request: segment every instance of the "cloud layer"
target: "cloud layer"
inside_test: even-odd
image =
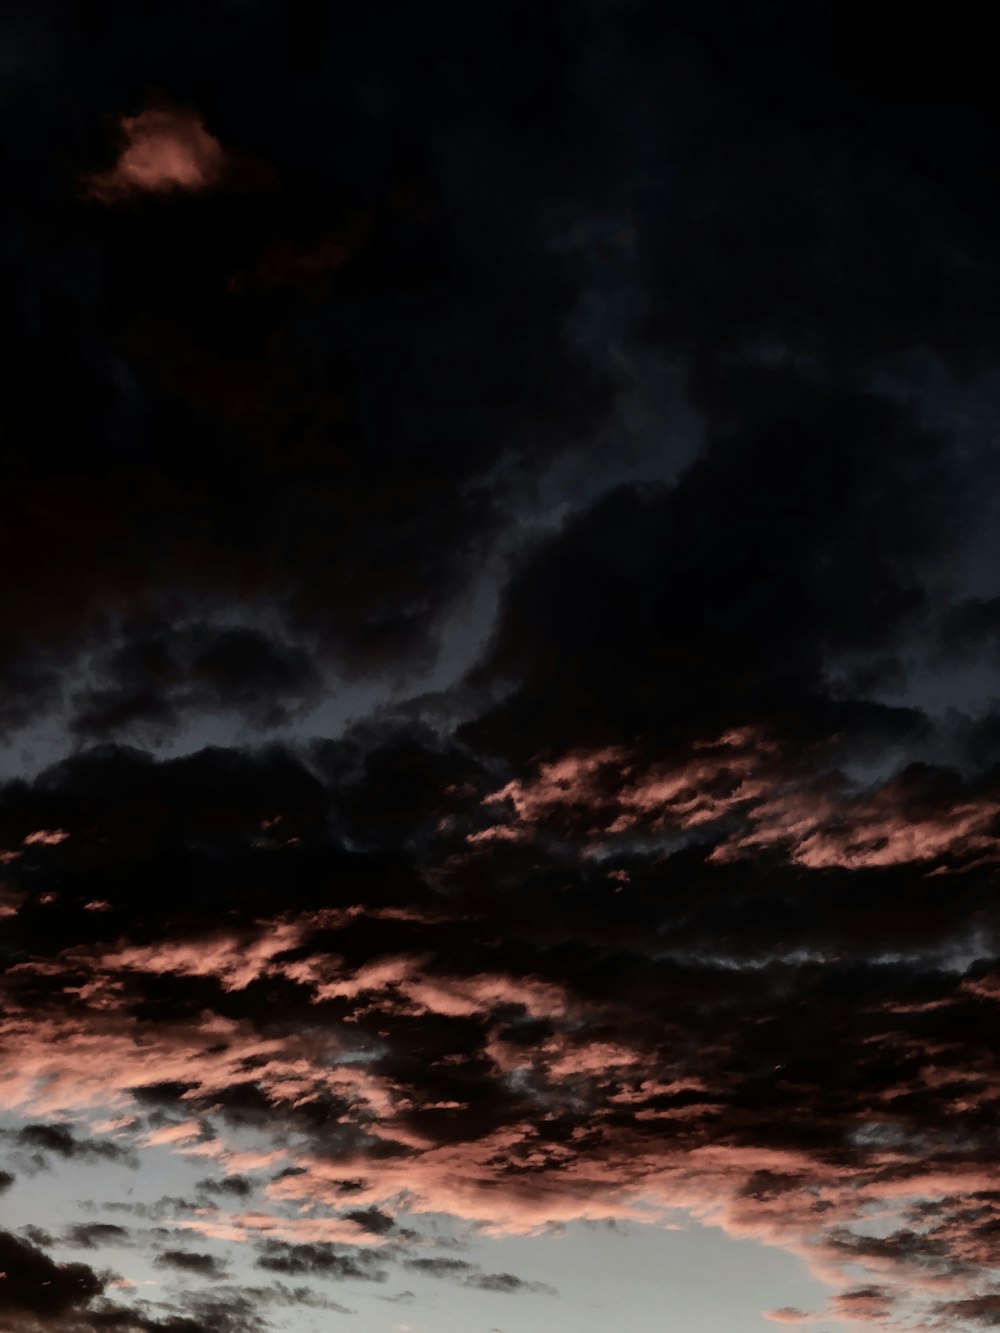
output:
[[[449,4],[387,17],[380,6],[292,21],[272,5],[108,13],[108,32],[53,5],[10,17],[13,229],[1,248],[18,332],[9,351],[0,637],[0,714],[10,776],[0,783],[0,1190],[20,1208],[31,1186],[89,1173],[105,1182],[71,1217],[24,1216],[0,1237],[0,1304],[14,1332],[247,1333],[369,1300],[409,1304],[423,1282],[459,1301],[571,1301],[542,1278],[487,1263],[471,1243],[598,1222],[669,1228],[686,1219],[792,1253],[829,1291],[816,1308],[779,1291],[763,1315],[778,1326],[866,1325],[917,1333],[997,1324],[1000,752],[994,359],[1000,338],[995,116],[945,33],[860,34],[851,16],[575,0],[526,12]],[[128,1195],[170,1169],[196,1184]]]

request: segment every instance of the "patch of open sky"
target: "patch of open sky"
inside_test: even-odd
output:
[[[472,1240],[464,1254],[491,1269],[516,1273],[520,1278],[548,1283],[561,1294],[555,1299],[523,1293],[489,1302],[497,1317],[489,1324],[476,1317],[463,1328],[440,1303],[434,1321],[413,1322],[416,1333],[465,1333],[465,1329],[502,1328],[514,1333],[552,1333],[552,1328],[572,1328],[575,1333],[605,1333],[610,1322],[633,1333],[658,1333],[675,1328],[686,1333],[761,1333],[774,1327],[760,1312],[787,1302],[789,1292],[800,1305],[819,1306],[827,1292],[791,1254],[749,1240],[735,1239],[715,1228],[702,1226],[679,1209],[670,1223],[571,1223],[557,1233]]]

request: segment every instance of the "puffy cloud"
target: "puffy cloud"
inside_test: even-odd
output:
[[[150,106],[133,116],[123,116],[119,125],[125,144],[113,168],[86,179],[87,192],[103,203],[112,203],[135,195],[173,191],[199,192],[214,185],[222,175],[226,156],[219,141],[207,132],[199,115],[192,110]]]

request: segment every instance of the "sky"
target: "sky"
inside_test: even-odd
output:
[[[969,5],[928,18],[849,5],[608,0],[343,6],[248,0],[149,5],[12,0],[2,17],[5,314],[0,611],[0,1332],[16,1333],[653,1333],[973,1333],[1000,1326],[1000,804],[1000,128],[990,42]]]

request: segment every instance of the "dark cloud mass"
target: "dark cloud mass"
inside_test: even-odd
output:
[[[13,332],[5,356],[0,613],[0,1096],[1,1316],[14,1333],[261,1333],[397,1301],[489,1327],[494,1296],[560,1309],[576,1328],[575,1292],[486,1257],[491,1241],[594,1222],[676,1227],[680,1218],[788,1252],[827,1294],[774,1291],[774,1324],[965,1333],[998,1325],[1000,868],[1000,430],[994,365],[1000,345],[1000,122],[985,33],[971,8],[890,21],[852,6],[665,6],[631,0],[351,9],[274,4],[75,8],[49,0],[4,14],[7,219],[0,245]]]
[[[0,1269],[4,1274],[0,1287],[0,1308],[6,1316],[23,1314],[27,1318],[33,1317],[43,1323],[53,1322],[86,1304],[103,1290],[103,1283],[86,1264],[60,1264],[53,1263],[42,1251],[6,1232],[0,1232]]]

